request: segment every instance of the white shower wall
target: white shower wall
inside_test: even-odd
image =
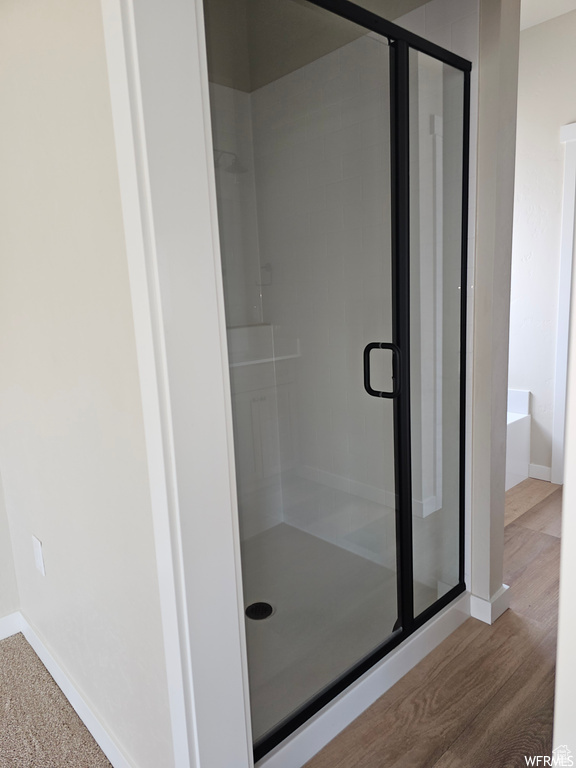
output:
[[[258,236],[256,212],[251,105],[250,95],[241,91],[216,84],[210,84],[212,127],[218,203],[220,214],[219,227],[226,305],[227,325],[235,327],[253,325],[262,321],[260,289],[260,263],[258,253]]]
[[[285,405],[291,412],[291,446],[285,445],[284,454],[299,476],[393,506],[394,477],[391,403],[373,403],[362,387],[362,352],[368,341],[391,340],[391,291],[390,287],[388,45],[369,37],[363,37],[252,93],[260,258],[271,265],[271,284],[263,287],[263,320],[299,338],[301,355],[297,362],[298,374]],[[389,452],[382,455],[383,439]]]
[[[250,94],[211,82],[210,87],[211,111],[220,241],[227,324],[234,425],[241,535],[248,538],[282,521],[278,424],[278,377],[274,357],[272,329],[262,323],[261,282],[266,279],[266,270],[262,271],[259,253],[252,125],[252,107]]]

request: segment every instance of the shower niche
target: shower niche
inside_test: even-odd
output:
[[[463,561],[463,469],[468,153],[469,63],[344,0],[204,0],[216,192],[228,340],[252,730],[256,760],[261,757],[465,589]]]

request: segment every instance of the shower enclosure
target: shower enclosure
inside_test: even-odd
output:
[[[463,480],[469,74],[470,63],[344,0],[205,0],[205,10],[216,187],[228,337],[252,727],[256,759],[262,756],[465,589],[463,561]]]

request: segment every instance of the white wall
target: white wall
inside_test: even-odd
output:
[[[6,513],[3,488],[0,475],[0,619],[19,609],[19,599],[12,550],[9,526]]]
[[[564,160],[565,145],[560,144],[559,131],[562,126],[576,121],[573,74],[576,68],[576,10],[522,32],[521,39],[517,184],[521,186],[516,200],[515,241],[513,287],[527,293],[527,299],[539,294],[538,314],[524,316],[537,330],[536,339],[539,343],[534,358],[544,355],[546,362],[546,433],[540,435],[540,453],[535,454],[536,444],[532,445],[532,460],[544,463],[550,458],[551,400],[554,382],[549,380],[553,373],[557,299]],[[558,645],[554,721],[554,747],[566,744],[573,750],[576,716],[574,648],[576,641],[576,613],[574,609],[573,588],[576,578],[576,562],[574,556],[576,545],[576,493],[574,468],[576,464],[576,316],[574,309],[575,291],[573,277],[566,422]],[[527,338],[518,331],[510,343],[527,346]],[[541,380],[526,362],[526,381]],[[530,249],[525,241],[531,233],[535,245]],[[516,297],[514,308],[520,303],[520,309],[525,310],[524,301]],[[531,210],[533,225],[528,219]],[[511,327],[515,317],[511,312]],[[552,348],[543,350],[545,344]]]
[[[520,48],[514,225],[511,292],[509,387],[530,390],[532,394],[531,411],[532,415],[531,464],[547,468],[551,466],[554,386],[555,347],[556,343],[563,178],[564,148],[559,139],[560,127],[576,120],[573,73],[576,69],[576,10],[520,32]]]
[[[575,748],[576,698],[573,693],[576,687],[576,665],[574,661],[574,649],[576,645],[576,610],[574,600],[574,585],[576,581],[576,559],[574,555],[576,548],[576,338],[576,313],[574,309],[575,295],[573,278],[572,306],[570,326],[570,340],[565,447],[565,477],[563,494],[559,613],[557,656],[555,683],[554,732],[553,746],[559,746],[565,744],[574,752]]]
[[[340,489],[356,493],[363,485],[379,491],[383,501],[388,489],[392,506],[394,489],[392,402],[368,398],[362,386],[362,352],[367,342],[392,339],[389,191],[388,45],[365,36],[252,93],[260,253],[261,261],[271,264],[271,283],[262,287],[264,319],[300,343],[300,357],[295,361],[296,375],[286,399],[286,426],[290,431],[291,453],[298,472],[316,481],[339,483]]]
[[[166,675],[140,395],[100,7],[98,0],[20,0],[2,4],[0,11],[0,98],[3,116],[0,126],[0,204],[3,222],[0,234],[0,465],[13,544],[21,611],[133,765],[152,768],[173,764]],[[46,577],[35,570],[32,552],[32,533],[43,542]]]

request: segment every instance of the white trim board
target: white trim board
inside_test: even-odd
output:
[[[489,601],[474,595],[470,596],[470,612],[472,617],[491,625],[508,609],[510,600],[509,585],[503,584],[502,586]]]
[[[4,617],[0,618],[0,640],[2,640],[24,631],[24,621],[22,615],[18,612],[16,612]]]
[[[524,390],[512,389],[508,388],[507,410],[508,412],[526,415],[530,415],[530,390]]]
[[[178,555],[181,550],[181,535],[174,484],[173,455],[169,398],[165,378],[165,354],[161,314],[156,275],[157,269],[142,111],[142,101],[133,6],[130,0],[101,0],[105,45],[125,237],[147,455],[147,461],[157,566],[173,748],[176,768],[186,768],[190,765],[186,705],[191,684],[187,667],[187,623],[180,592],[183,582],[182,565]]]
[[[552,461],[550,478],[553,483],[563,484],[564,445],[568,350],[572,268],[575,239],[576,193],[576,122],[562,127],[560,131],[560,141],[565,144],[564,177],[562,212],[558,298],[558,312],[554,385],[554,407],[552,433]]]
[[[256,764],[258,768],[292,768],[303,765],[432,651],[469,618],[469,593],[465,593],[442,611],[370,670],[277,747]]]
[[[543,480],[541,481],[551,482],[551,468],[543,465],[529,464],[529,477],[534,479]],[[561,479],[560,483],[563,481]]]
[[[245,642],[230,390],[222,279],[219,258],[215,186],[202,1],[101,0],[103,15],[112,106],[147,449],[175,762],[176,768],[249,768],[253,764],[245,660]],[[220,607],[210,622],[199,619],[216,604]],[[198,376],[198,360],[202,361],[202,376]],[[222,723],[226,723],[226,738],[222,738]]]
[[[46,668],[64,695],[100,748],[114,768],[137,768],[134,764],[124,755],[106,728],[100,721],[64,671],[60,666],[21,613],[17,612],[0,619],[0,640],[21,632]]]

